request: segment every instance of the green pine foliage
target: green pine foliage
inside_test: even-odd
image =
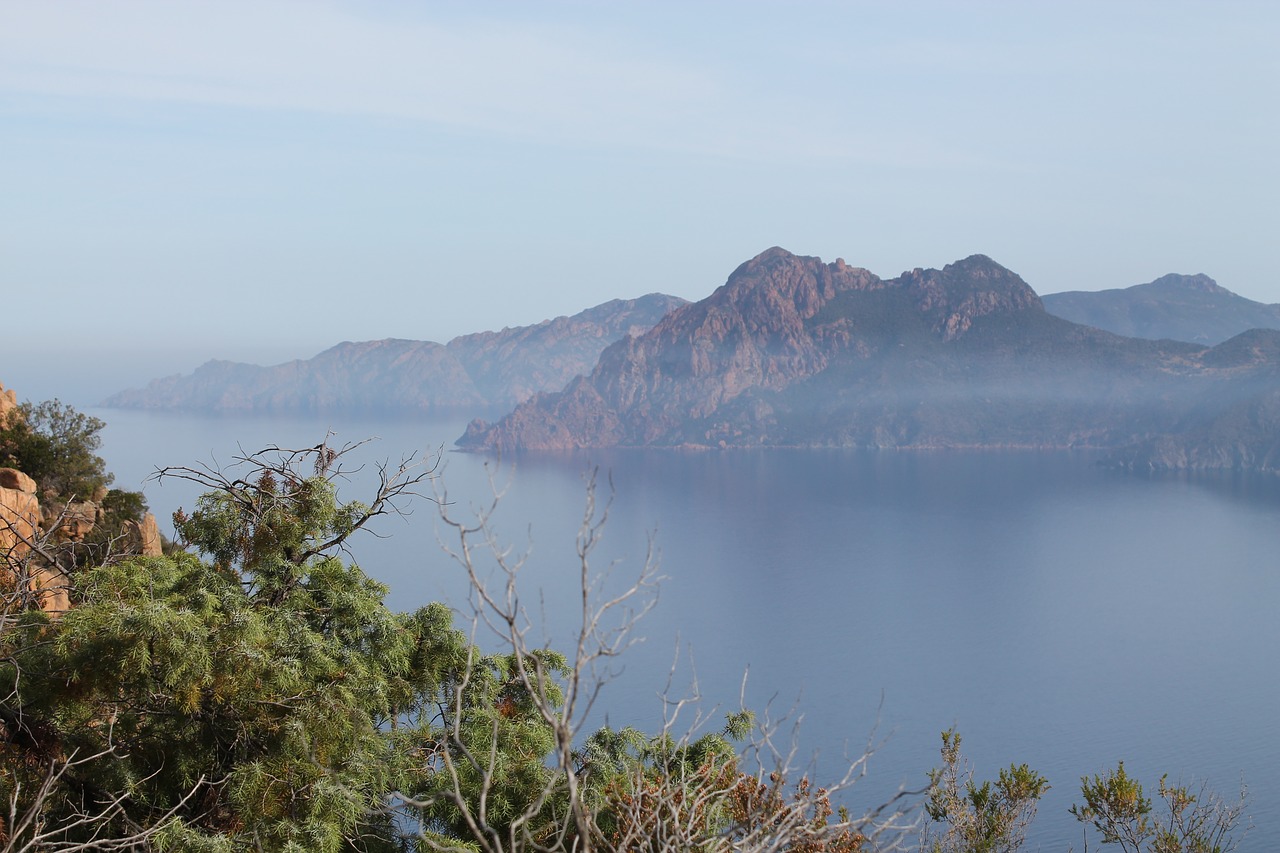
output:
[[[412,778],[412,788],[422,806],[418,816],[435,840],[466,838],[482,833],[503,849],[534,842],[547,845],[564,824],[567,809],[566,792],[546,760],[555,747],[554,732],[537,707],[512,655],[476,656],[446,688],[439,704],[438,724],[422,726],[409,737],[433,748],[422,750],[423,760]],[[561,654],[544,649],[534,653],[536,683],[556,705],[561,701],[554,677],[564,673],[566,664]]]
[[[466,666],[469,651],[448,610],[437,603],[412,614],[393,613],[382,602],[388,590],[339,557],[339,547],[368,511],[363,504],[341,504],[325,475],[297,476],[288,465],[263,464],[252,482],[204,495],[192,515],[178,517],[177,531],[196,552],[108,562],[79,573],[73,610],[56,621],[30,613],[6,632],[0,676],[11,689],[2,709],[9,747],[0,770],[0,794],[40,813],[38,824],[64,844],[149,833],[147,842],[160,849],[375,850],[398,845],[389,795],[411,782],[412,757],[395,725],[413,715],[429,729],[432,716],[424,713]],[[23,783],[15,766],[38,759],[76,764],[43,794]],[[77,826],[86,810],[109,818]]]
[[[238,578],[190,554],[132,560],[94,569],[83,578],[82,601],[55,626],[34,624],[8,679],[18,685],[22,716],[51,729],[65,754],[102,755],[79,775],[105,792],[130,792],[120,831],[172,814],[169,834],[250,839],[268,849],[338,851],[352,838],[385,834],[383,802],[401,770],[390,751],[384,727],[398,707],[439,678],[413,670],[421,629],[445,620],[397,616],[380,605],[382,589],[330,557],[316,561],[316,574],[279,606],[257,600]],[[428,640],[435,645],[461,645],[461,637],[445,635]],[[314,588],[332,581],[337,588],[316,596]]]

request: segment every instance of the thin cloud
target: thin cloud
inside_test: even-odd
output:
[[[569,25],[475,19],[455,21],[375,17],[356,7],[293,0],[241,5],[124,0],[77,5],[37,3],[6,6],[0,17],[0,90],[31,95],[205,104],[229,107],[394,117],[569,146],[654,150],[749,161],[800,159],[875,163],[895,167],[959,164],[999,167],[996,162],[981,162],[953,146],[872,127],[875,109],[850,110],[821,91],[759,91],[713,57],[679,55],[612,33]]]
[[[0,29],[0,84],[12,93],[140,99],[400,117],[490,130],[550,135],[556,127],[603,125],[629,114],[672,110],[686,115],[717,95],[718,85],[699,70],[628,54],[616,45],[599,45],[569,30],[548,27],[380,20],[346,13],[335,5],[280,2],[240,6],[230,15],[225,4],[128,2],[75,5],[39,4],[7,8]]]

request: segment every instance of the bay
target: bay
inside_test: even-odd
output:
[[[331,445],[380,436],[354,454],[370,465],[407,454],[436,459],[455,515],[490,501],[493,483],[506,491],[493,524],[501,540],[531,551],[522,579],[526,606],[548,643],[566,649],[573,637],[578,569],[572,546],[583,512],[585,471],[598,470],[599,495],[613,497],[595,568],[612,570],[606,589],[623,589],[639,572],[650,541],[660,550],[663,579],[657,604],[637,628],[644,642],[628,650],[591,720],[654,729],[662,717],[661,691],[698,694],[709,718],[737,709],[741,691],[748,706],[798,721],[797,754],[819,782],[830,780],[872,738],[879,746],[848,802],[856,808],[881,801],[902,786],[919,788],[938,759],[939,731],[955,725],[980,779],[1013,762],[1027,762],[1051,781],[1026,849],[1084,849],[1079,827],[1066,811],[1078,796],[1079,778],[1124,763],[1153,793],[1159,777],[1206,784],[1231,799],[1245,781],[1254,825],[1241,850],[1280,850],[1280,785],[1271,771],[1280,761],[1280,681],[1275,660],[1280,647],[1280,574],[1276,570],[1280,478],[1237,475],[1144,477],[1105,470],[1089,455],[1056,453],[786,451],[754,452],[603,451],[523,455],[507,461],[447,452],[466,424],[453,418],[401,420],[328,416],[263,418],[94,410],[107,424],[102,452],[122,488],[143,488],[165,531],[172,511],[195,501],[189,483],[147,480],[158,465],[229,464],[236,454],[275,444],[312,447],[332,429]],[[465,611],[468,585],[441,549],[436,506],[424,496],[407,516],[385,518],[351,547],[359,564],[390,587],[390,606],[405,610],[438,599]],[[352,498],[370,485],[368,468],[350,482]]]

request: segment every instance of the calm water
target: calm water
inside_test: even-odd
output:
[[[678,651],[675,686],[687,692],[694,677],[707,705],[735,709],[745,670],[748,705],[803,714],[798,743],[821,779],[835,773],[844,750],[859,753],[870,735],[884,741],[851,803],[877,802],[903,785],[918,788],[937,759],[938,731],[954,724],[981,779],[1012,762],[1027,762],[1051,780],[1027,849],[1082,850],[1080,829],[1065,811],[1077,795],[1079,778],[1123,761],[1153,792],[1159,776],[1204,781],[1229,796],[1248,783],[1254,827],[1242,850],[1280,850],[1280,700],[1277,544],[1280,531],[1280,477],[1137,477],[1104,471],[1085,457],[1062,454],[789,452],[619,452],[526,456],[497,470],[507,491],[496,525],[505,540],[533,548],[525,579],[528,605],[554,645],[567,646],[572,625],[573,539],[583,510],[583,472],[593,464],[613,477],[614,503],[597,566],[616,560],[614,584],[635,576],[651,535],[662,553],[660,602],[639,628],[645,638],[601,699],[599,720],[655,728],[661,690]],[[232,460],[235,452],[277,442],[311,447],[332,427],[339,441],[382,437],[363,457],[369,461],[448,446],[464,427],[460,421],[375,422],[346,419],[234,419],[97,411],[109,423],[103,452],[122,487],[137,488],[156,465]],[[438,546],[435,507],[422,500],[408,519],[387,519],[353,548],[362,567],[391,586],[391,605],[404,610],[436,598],[465,605],[465,586]],[[484,458],[446,453],[443,477],[457,512],[489,498]],[[144,486],[163,527],[175,506],[192,503],[192,491],[172,482]]]

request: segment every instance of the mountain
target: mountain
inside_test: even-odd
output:
[[[838,260],[831,264],[774,248],[743,264],[708,298],[679,308],[641,336],[621,339],[603,352],[595,369],[555,393],[538,393],[495,424],[475,421],[457,442],[462,448],[499,451],[619,446],[700,447],[1086,447],[1130,450],[1123,465],[1158,465],[1174,456],[1142,455],[1141,445],[1162,437],[1204,435],[1210,444],[1242,438],[1238,424],[1280,387],[1280,332],[1253,332],[1213,348],[1178,341],[1129,338],[1052,316],[1021,277],[978,254],[937,270],[916,269],[888,281]],[[1218,434],[1211,426],[1226,417]]]
[[[1148,283],[1126,288],[1093,292],[1071,291],[1042,296],[1044,307],[1050,313],[1071,321],[1104,329],[1122,335],[1154,339],[1166,338],[1213,345],[1253,328],[1280,329],[1280,306],[1255,302],[1223,288],[1207,276],[1169,274]]]
[[[201,366],[189,376],[177,375],[154,380],[143,389],[123,391],[102,402],[107,407],[276,413],[344,410],[387,411],[508,408],[538,391],[559,388],[577,375],[590,371],[604,347],[621,338],[645,331],[685,300],[657,293],[636,299],[614,300],[567,317],[563,316],[534,325],[461,336],[446,343],[393,339],[339,344],[314,357],[268,367],[215,360]]]

